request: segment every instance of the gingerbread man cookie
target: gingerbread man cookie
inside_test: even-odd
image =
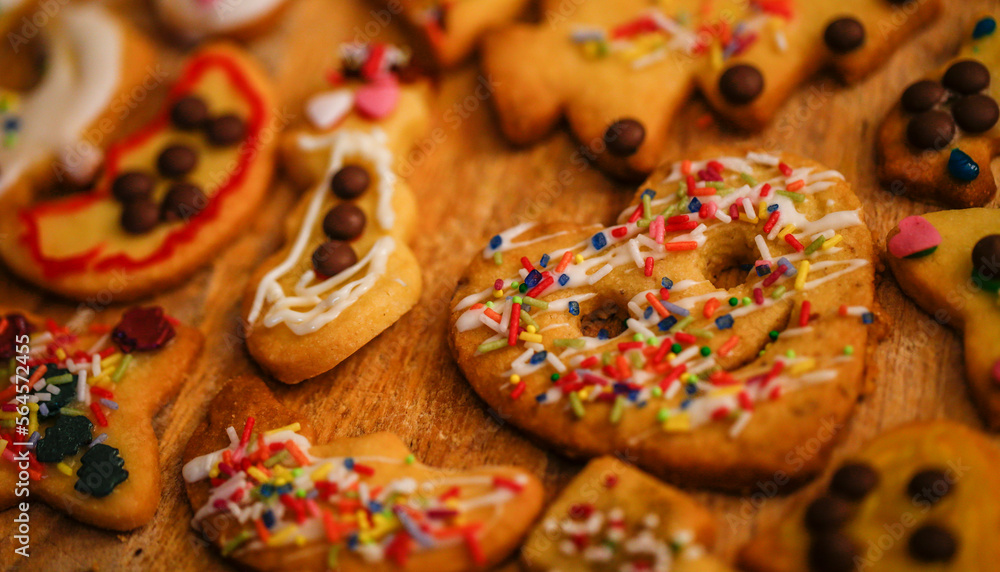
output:
[[[451,67],[462,62],[474,51],[483,35],[487,32],[511,21],[524,10],[530,0],[379,0],[392,15],[401,12],[407,23],[425,43],[440,67]]]
[[[335,89],[317,95],[306,104],[306,114],[313,126],[288,133],[282,151],[289,175],[308,191],[289,218],[285,245],[254,273],[244,299],[244,312],[249,329],[247,344],[251,355],[274,376],[287,383],[297,383],[331,369],[391,325],[416,304],[422,291],[420,269],[407,244],[415,224],[415,199],[396,167],[428,125],[424,83],[400,84],[399,74],[407,67],[408,57],[399,49],[384,44],[352,45],[343,46],[343,66],[334,76]]]
[[[183,474],[194,513],[192,525],[227,557],[252,570],[435,570],[439,572],[486,569],[504,560],[517,546],[542,507],[543,487],[532,474],[514,467],[483,467],[465,471],[449,471],[421,465],[397,436],[387,433],[335,440],[327,444],[312,445],[311,432],[297,415],[281,406],[260,379],[233,379],[212,402],[207,419],[197,428],[186,450]]]
[[[101,177],[92,190],[55,199],[37,200],[25,207],[0,213],[0,230],[15,239],[0,241],[0,255],[17,274],[53,292],[80,299],[103,292],[114,279],[122,285],[116,300],[131,299],[179,283],[216,254],[256,213],[270,182],[278,123],[267,77],[243,50],[226,44],[207,45],[190,57],[160,114],[143,129],[110,147]]]
[[[541,521],[532,531],[522,549],[522,558],[528,570],[543,572],[554,570],[630,571],[723,572],[731,569],[708,554],[715,541],[715,523],[711,514],[688,496],[614,457],[607,456],[592,460],[567,486],[547,510]]]
[[[873,247],[855,195],[841,174],[801,157],[722,148],[710,149],[654,171],[616,224],[607,227],[525,223],[494,236],[463,276],[453,300],[451,341],[458,363],[477,392],[508,420],[571,454],[592,456],[625,451],[648,471],[685,485],[740,489],[782,473],[789,481],[806,479],[822,468],[839,426],[850,416],[862,386],[869,326],[874,320]],[[820,453],[803,460],[787,452],[822,434]]]
[[[516,144],[532,143],[547,134],[563,114],[588,155],[607,171],[622,177],[640,178],[657,166],[668,136],[671,118],[697,87],[720,115],[742,127],[756,129],[767,122],[790,93],[819,68],[829,63],[848,81],[858,80],[886,59],[897,46],[938,13],[940,1],[861,0],[796,2],[791,0],[722,0],[710,3],[699,0],[594,0],[568,4],[562,0],[543,0],[541,10],[547,21],[537,25],[514,25],[489,36],[484,43],[483,68],[497,85],[494,99],[505,135]]]
[[[289,0],[240,0],[236,2],[224,0],[155,0],[156,12],[162,22],[178,36],[186,40],[195,41],[210,37],[227,37],[241,39],[247,39],[265,32],[274,24]]]
[[[993,209],[968,209],[938,212],[904,218],[888,237],[888,262],[901,288],[940,323],[960,329],[964,337],[966,372],[974,400],[990,429],[1000,429],[1000,297],[997,292],[1000,288],[1000,211]]]
[[[153,80],[155,55],[147,40],[123,20],[97,5],[65,6],[41,32],[46,54],[41,74],[33,88],[24,93],[0,88],[0,196],[9,204],[7,195],[26,195],[31,188],[57,183],[87,184],[92,181],[103,159],[103,149],[116,138],[133,91]],[[20,32],[12,32],[6,36],[12,44],[10,57],[30,60],[34,51],[19,43]],[[9,6],[13,17],[34,5],[31,1]]]
[[[990,173],[989,163],[1000,147],[1000,111],[996,99],[997,89],[990,75],[1000,72],[1000,39],[995,18],[986,16],[977,22],[959,56],[931,75],[910,85],[904,92],[899,102],[886,118],[879,131],[877,148],[880,180],[892,193],[956,207],[974,207],[987,205],[995,195],[996,183]]]
[[[797,505],[777,526],[755,538],[741,553],[740,566],[749,572],[847,572],[858,570],[902,572],[925,570],[983,572],[994,570],[1000,553],[995,537],[1000,525],[1000,505],[991,499],[1000,482],[996,474],[1000,451],[980,433],[950,420],[907,424],[880,436],[839,465],[821,496]]]
[[[0,510],[16,505],[22,500],[16,493],[15,481],[27,481],[31,497],[40,496],[48,505],[88,524],[114,530],[129,530],[144,525],[153,517],[160,499],[159,447],[150,419],[179,388],[202,345],[202,335],[195,329],[179,324],[159,307],[136,307],[126,310],[116,324],[96,323],[61,326],[51,320],[8,309],[0,314],[0,359],[4,378],[11,381],[0,392]]]

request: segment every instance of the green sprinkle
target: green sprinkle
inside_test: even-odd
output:
[[[705,187],[710,187],[720,191],[726,189],[724,182],[718,181],[710,181],[705,183]]]
[[[269,468],[284,461],[286,459],[291,456],[289,452],[285,449],[283,449],[277,453],[273,455],[264,462],[264,466]]]
[[[640,228],[647,228],[651,225],[651,220],[649,219],[639,219],[636,223],[637,227]]]
[[[225,544],[222,549],[222,556],[227,556],[233,552],[249,540],[254,535],[248,530],[242,530],[239,534]]]
[[[331,570],[335,570],[339,569],[339,555],[340,545],[335,544],[331,546],[327,556],[327,568]]]
[[[620,422],[622,415],[624,411],[625,401],[625,396],[619,395],[615,400],[610,416],[610,422],[613,424],[617,424]]]
[[[523,296],[523,303],[527,304],[530,306],[538,308],[542,310],[547,310],[549,305],[548,302],[531,297],[527,296]]]
[[[843,350],[844,354],[849,356],[854,354],[854,349],[852,345],[846,345]]]
[[[678,343],[674,343],[671,347],[671,352],[675,354],[679,354],[682,350],[682,346]]]
[[[775,330],[773,330],[769,332],[769,336],[772,341],[776,341],[777,340],[779,336],[779,332]]]
[[[54,385],[59,385],[69,383],[74,380],[74,374],[66,372],[67,373],[49,378],[45,380],[47,384]]]
[[[119,365],[115,370],[111,377],[112,381],[116,384],[120,382],[126,370],[130,364],[133,358],[133,354],[126,354]]]
[[[758,185],[756,179],[749,174],[750,173],[739,173],[743,181],[752,186]]]
[[[602,355],[601,362],[602,360],[602,365],[610,365],[611,363],[611,354],[609,351],[606,351],[602,353]]]
[[[557,382],[560,378],[561,377],[559,373],[555,372],[551,374],[550,379],[553,383]]]
[[[644,361],[643,357],[640,353],[636,352],[631,352],[627,355],[629,355],[630,361],[632,366],[637,369],[641,369],[644,365]]]
[[[796,353],[795,351],[790,349],[786,353],[786,357],[793,359],[796,357]]]
[[[295,494],[297,495],[295,496],[301,499],[301,498],[305,498],[306,494],[306,491],[304,490],[297,490]]]
[[[711,353],[711,348],[707,346],[702,346],[700,349],[700,354],[704,357],[705,357],[709,356],[712,352]]]
[[[519,296],[514,296],[513,298],[513,302],[519,304],[521,304],[523,299]]]
[[[405,463],[408,465],[412,465],[415,461],[415,456],[411,453],[405,457]]]
[[[521,283],[515,280],[511,282],[510,287],[510,288],[517,289],[519,286],[520,284]]]
[[[807,246],[804,251],[804,254],[810,255],[817,251],[823,244],[826,240],[824,236],[820,235],[820,236]]]
[[[503,261],[502,252],[498,251],[493,254],[493,259],[496,265],[502,265]]]
[[[725,197],[735,192],[735,189],[727,188],[721,188],[717,190],[717,194],[721,197]]]
[[[494,303],[491,301],[487,301],[485,304],[486,307],[491,309],[494,307]]]
[[[775,299],[780,299],[784,294],[786,290],[786,286],[782,285],[775,288],[771,295]]]
[[[748,306],[752,304],[752,299],[749,297],[745,297],[742,299],[742,303],[744,306]]]
[[[501,348],[507,346],[509,340],[494,340],[496,341],[486,342],[477,347],[477,353],[487,353]]]
[[[75,416],[84,415],[83,411],[69,407],[63,407],[58,411],[63,415],[71,415]]]
[[[659,385],[654,385],[651,390],[651,395],[658,398],[662,396],[663,395],[663,391],[660,387]]]
[[[666,408],[661,408],[657,413],[657,420],[661,423],[665,421],[670,417],[670,411]]]
[[[568,347],[576,349],[580,349],[584,348],[586,344],[585,340],[581,339],[568,339],[562,338],[553,340],[553,344],[558,347]]]
[[[674,326],[673,330],[678,332],[682,331],[696,319],[692,316],[688,316],[683,318]]]
[[[703,329],[692,328],[687,332],[689,333],[703,339],[710,339],[714,337],[712,333],[707,330]]]
[[[585,415],[585,410],[581,400],[578,393],[574,391],[569,394],[569,400],[573,411],[577,418],[581,418]]]
[[[536,323],[526,311],[522,309],[520,312],[520,320],[527,325],[534,326],[537,332],[539,328],[538,324]]]
[[[731,297],[728,302],[731,307],[735,307],[739,305],[739,298],[735,297]]]
[[[643,338],[641,334],[639,333],[635,333],[633,336],[633,341],[638,342],[642,342],[643,340]]]
[[[649,345],[654,346],[659,346],[660,344],[660,339],[654,336],[646,339],[646,343]]]
[[[522,283],[518,287],[517,291],[523,294],[527,292],[528,288],[526,284]]]
[[[644,192],[642,196],[643,210],[643,215],[642,219],[648,221],[652,220],[651,212],[652,214],[651,199],[650,195]]]
[[[785,190],[777,190],[776,193],[777,194],[784,196],[790,199],[795,203],[800,203],[804,201],[806,197],[804,194],[794,192],[790,192]]]

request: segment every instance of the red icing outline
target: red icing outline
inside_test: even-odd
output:
[[[47,279],[56,278],[85,271],[91,266],[98,271],[117,269],[140,269],[168,259],[178,246],[194,240],[203,226],[213,221],[221,211],[223,200],[238,191],[247,177],[251,160],[256,158],[260,145],[260,135],[268,114],[263,97],[234,58],[223,53],[208,53],[191,60],[171,90],[160,116],[137,133],[109,147],[106,155],[105,173],[97,187],[88,193],[43,203],[24,209],[19,215],[26,229],[20,238]],[[119,164],[123,156],[169,126],[169,111],[172,103],[189,92],[203,75],[214,68],[221,69],[227,76],[233,87],[242,94],[250,106],[247,137],[239,148],[239,162],[227,181],[219,187],[206,208],[192,218],[189,222],[166,236],[161,246],[143,259],[134,259],[124,252],[102,259],[98,258],[107,243],[102,243],[83,253],[63,258],[48,258],[41,253],[38,222],[45,215],[72,213],[110,196],[110,186],[119,171]]]

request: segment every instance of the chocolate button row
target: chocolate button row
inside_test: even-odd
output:
[[[992,128],[1000,118],[1000,107],[992,97],[978,93],[990,85],[990,71],[980,62],[973,60],[963,60],[952,65],[946,71],[940,83],[932,80],[922,80],[914,83],[905,90],[901,98],[901,104],[904,110],[916,114],[907,125],[907,140],[918,149],[942,149],[955,138],[958,128],[970,133],[982,133]],[[959,95],[951,104],[951,113],[934,108],[949,99],[948,90]]]
[[[169,222],[179,220],[187,220],[202,211],[208,205],[208,198],[198,186],[187,182],[177,182],[172,184],[160,206],[151,199],[153,177],[144,173],[132,171],[121,174],[112,185],[112,194],[124,204],[121,219],[122,228],[132,234],[143,234],[153,229],[160,221]]]
[[[312,262],[316,273],[322,277],[331,277],[336,275],[357,263],[358,258],[349,242],[362,234],[366,225],[366,214],[354,203],[341,203],[331,208],[324,217],[322,225],[324,234],[330,239],[319,246],[312,254]],[[343,200],[352,200],[360,196],[370,187],[371,179],[367,170],[357,165],[348,165],[343,167],[331,178],[330,187],[334,195]]]
[[[191,131],[203,129],[211,145],[220,147],[231,146],[243,140],[246,134],[246,126],[244,121],[234,114],[224,114],[214,118],[210,117],[208,108],[204,100],[196,96],[189,95],[179,99],[171,108],[170,115],[172,124],[181,131]]]

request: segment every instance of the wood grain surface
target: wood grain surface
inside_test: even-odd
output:
[[[271,382],[280,399],[312,421],[322,440],[383,430],[396,432],[427,464],[461,468],[487,463],[518,464],[538,473],[552,498],[582,466],[529,440],[477,398],[452,360],[446,341],[449,302],[460,273],[488,236],[511,225],[543,216],[583,223],[610,220],[627,203],[633,189],[611,181],[594,168],[573,160],[578,146],[563,129],[532,148],[512,148],[501,138],[490,103],[489,82],[472,63],[439,77],[433,104],[432,131],[402,165],[418,198],[421,227],[412,246],[422,264],[425,289],[419,306],[330,373],[292,388]],[[231,375],[259,371],[244,349],[238,306],[251,270],[279,246],[282,219],[297,197],[291,187],[279,180],[256,220],[212,264],[196,273],[184,286],[151,299],[206,334],[206,349],[183,391],[154,421],[160,437],[164,492],[155,520],[133,533],[118,534],[92,529],[35,501],[31,511],[31,559],[13,556],[11,512],[0,516],[0,562],[4,568],[19,570],[223,570],[229,566],[188,527],[192,514],[181,481],[181,451],[213,395]],[[844,172],[863,201],[866,219],[882,251],[885,235],[901,217],[934,209],[885,192],[876,182],[873,143],[877,125],[908,83],[953,56],[977,16],[997,6],[997,0],[950,0],[941,19],[905,45],[878,72],[851,88],[824,74],[804,83],[764,133],[746,134],[699,121],[709,110],[696,98],[682,109],[667,157],[707,143],[749,143],[806,155]],[[837,431],[839,455],[848,454],[872,436],[908,420],[945,417],[982,427],[968,398],[963,372],[961,343],[955,333],[933,321],[900,292],[891,275],[883,270],[876,296],[894,323],[886,340],[874,351],[869,375],[873,391],[864,399],[851,423]],[[397,23],[361,0],[295,0],[273,31],[249,45],[273,73],[285,99],[280,112],[291,124],[301,120],[301,101],[324,86],[323,73],[336,58],[336,45],[345,40],[400,37]],[[754,498],[695,492],[718,516],[721,542],[716,552],[727,558],[759,527],[779,518],[788,499],[804,494],[765,483]],[[0,269],[0,301],[66,319],[82,305],[51,298]],[[144,0],[121,0],[113,4],[162,45],[165,65],[174,70],[183,49],[161,32]],[[163,89],[138,104],[130,121],[139,122]],[[104,297],[89,304],[98,307],[109,302]]]

